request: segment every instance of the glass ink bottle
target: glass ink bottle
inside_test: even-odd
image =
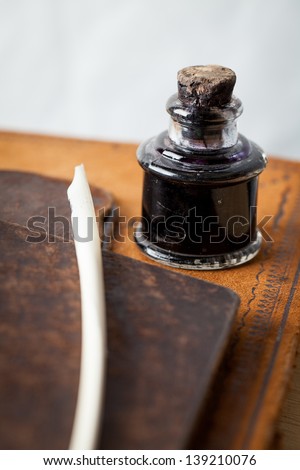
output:
[[[265,155],[257,145],[238,133],[236,121],[242,111],[242,102],[232,94],[236,79],[235,73],[230,69],[216,65],[187,67],[178,72],[178,92],[167,101],[167,110],[171,117],[169,130],[141,144],[137,152],[138,160],[144,171],[144,178],[141,220],[135,233],[135,240],[144,253],[162,263],[177,267],[197,270],[226,268],[239,265],[252,259],[260,249],[262,237],[256,225],[256,215],[258,176],[266,166],[267,161]]]

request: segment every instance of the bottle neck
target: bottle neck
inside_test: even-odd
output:
[[[229,148],[235,145],[238,139],[237,123],[236,121],[242,112],[242,102],[233,96],[230,103],[221,107],[205,108],[194,105],[188,106],[180,101],[176,94],[171,97],[167,104],[167,110],[171,117],[170,124],[168,132],[170,140],[178,147],[193,151],[212,151]]]

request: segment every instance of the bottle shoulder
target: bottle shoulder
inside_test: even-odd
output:
[[[226,149],[193,151],[186,150],[175,146],[168,136],[167,130],[157,136],[149,139],[141,144],[137,151],[137,157],[140,164],[144,170],[156,174],[161,177],[176,181],[195,183],[210,184],[214,181],[219,183],[223,181],[227,183],[232,180],[235,182],[243,181],[254,177],[261,173],[267,164],[267,159],[261,148],[256,144],[250,141],[239,133],[237,142],[234,146]]]

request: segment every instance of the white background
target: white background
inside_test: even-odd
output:
[[[300,0],[47,0],[0,0],[0,128],[80,137],[138,142],[165,129],[168,123],[165,104],[169,96],[176,91],[176,72],[184,66],[215,63],[234,68],[238,77],[235,94],[243,100],[244,113],[239,122],[240,131],[263,147],[269,153],[300,160]]]
[[[240,469],[247,470],[265,470],[269,468],[298,470],[300,463],[300,451],[267,451],[243,451],[239,450],[235,451],[229,450],[225,451],[205,450],[197,451],[193,450],[189,451],[179,450],[168,451],[160,450],[115,450],[51,451],[12,451],[0,450],[0,458],[1,468],[8,469],[22,469],[39,470],[49,468],[70,469],[74,468],[74,463],[64,464],[62,460],[61,463],[44,465],[44,458],[57,458],[74,459],[75,463],[78,457],[85,465],[76,465],[79,469],[83,468],[88,469],[94,468],[127,469],[146,469],[146,465],[142,466],[138,464],[134,465],[118,465],[118,459],[135,459],[139,459],[138,463],[142,463],[143,455],[148,458],[148,464],[152,463],[152,459],[156,459],[151,468],[164,469],[180,469],[182,470],[210,468],[226,470]],[[233,459],[235,455],[236,462],[239,455],[241,463],[245,461],[246,456],[248,456],[245,465],[223,465],[226,461],[230,463]],[[110,459],[111,463],[103,464],[102,457],[106,459]],[[175,459],[175,464],[167,463],[166,459]],[[117,459],[115,465],[111,464],[113,458]],[[212,461],[216,462],[213,467],[208,464]],[[206,455],[208,457],[206,465],[204,463]],[[156,465],[161,458],[161,465]],[[97,457],[100,463],[97,467]],[[187,465],[190,461],[192,465]],[[164,466],[162,462],[166,462]]]

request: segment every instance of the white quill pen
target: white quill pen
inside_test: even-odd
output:
[[[78,395],[69,449],[88,450],[95,449],[99,433],[103,403],[104,391],[106,343],[105,298],[101,245],[92,197],[83,164],[75,167],[74,178],[67,192],[71,207],[72,215],[72,223],[80,280],[82,323],[82,337],[80,375]]]

